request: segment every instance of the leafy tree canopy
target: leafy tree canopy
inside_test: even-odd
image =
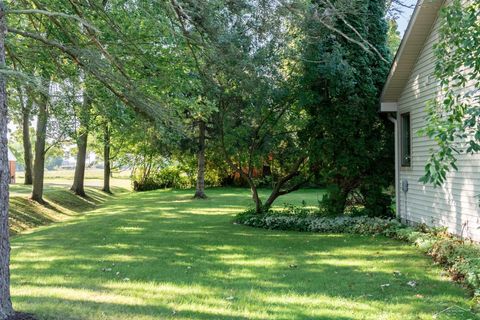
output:
[[[474,1],[466,3],[459,0],[455,0],[452,4],[443,8],[441,14],[441,24],[439,40],[434,49],[436,60],[435,75],[439,82],[441,89],[437,96],[428,105],[427,127],[419,133],[425,134],[434,140],[438,147],[432,154],[429,162],[425,168],[425,174],[421,181],[439,186],[445,181],[447,174],[452,168],[457,170],[457,156],[463,153],[472,154],[480,151],[480,90],[480,30],[480,3]]]

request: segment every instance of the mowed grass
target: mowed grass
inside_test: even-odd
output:
[[[116,193],[113,195],[102,192],[99,188],[91,187],[87,187],[86,191],[89,196],[85,198],[74,195],[66,186],[58,186],[54,187],[50,186],[45,190],[44,197],[46,204],[40,204],[29,199],[28,195],[18,196],[11,196],[10,201],[9,220],[10,234],[14,235],[36,227],[69,220],[70,219],[79,215],[83,215],[115,197],[127,191],[119,188],[115,188]],[[21,186],[22,189],[26,189],[26,186]]]
[[[74,170],[53,170],[51,171],[45,170],[45,180],[44,187],[46,190],[55,189],[64,189],[69,187],[72,185],[74,174]],[[115,191],[126,190],[131,189],[130,172],[126,171],[115,172],[111,180],[111,185]],[[88,168],[85,173],[85,186],[96,188],[101,188],[103,185],[103,170],[99,169],[94,169]],[[16,177],[16,184],[11,186],[10,195],[13,196],[28,196],[31,192],[31,186],[27,186],[23,185],[24,177],[24,172],[17,172]]]
[[[125,174],[112,180],[112,189],[114,195],[101,192],[102,178],[103,171],[99,170],[91,169],[86,171],[85,189],[88,196],[85,198],[74,195],[69,189],[73,180],[73,170],[53,171],[48,171],[45,177],[44,192],[44,199],[48,204],[42,205],[29,199],[31,192],[32,186],[22,185],[23,179],[22,172],[17,177],[17,183],[10,185],[10,200],[9,221],[10,233],[14,235],[36,227],[49,224],[68,220],[75,216],[82,215],[117,196],[127,192],[130,182]]]
[[[261,230],[232,224],[233,215],[250,205],[249,191],[242,189],[208,189],[209,200],[192,200],[192,191],[160,191],[144,193],[132,193],[112,201],[93,212],[66,222],[42,228],[14,238],[12,246],[12,285],[13,301],[17,310],[36,314],[41,319],[117,319],[375,319],[477,319],[468,310],[468,296],[465,290],[441,276],[441,270],[413,247],[393,240],[352,235],[329,235]],[[304,200],[309,205],[315,205],[322,191],[306,190],[285,197],[279,201],[299,204]],[[415,280],[417,284],[414,288],[406,283]]]

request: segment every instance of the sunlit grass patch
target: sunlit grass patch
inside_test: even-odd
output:
[[[467,292],[442,276],[440,270],[414,248],[392,240],[354,235],[327,235],[291,232],[281,232],[250,228],[233,224],[233,216],[251,204],[248,190],[233,188],[208,190],[209,200],[192,200],[192,191],[166,190],[125,195],[82,217],[17,237],[13,240],[12,275],[12,290],[16,309],[36,314],[42,319],[106,319],[110,320],[135,319],[145,320],[162,319],[371,319],[408,320],[445,319],[477,319],[469,311]],[[320,190],[306,190],[289,195],[279,202],[280,207],[283,202],[315,204]],[[416,286],[407,285],[414,279]]]

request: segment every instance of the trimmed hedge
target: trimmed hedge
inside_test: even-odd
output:
[[[394,219],[371,218],[365,216],[351,217],[347,216],[335,217],[322,217],[306,214],[297,215],[286,212],[277,213],[271,212],[261,215],[254,215],[250,210],[238,215],[235,220],[236,223],[249,226],[274,230],[284,230],[325,233],[345,233],[367,235],[381,235],[411,243],[433,258],[435,262],[444,267],[455,281],[462,283],[472,291],[475,298],[480,300],[480,248],[478,244],[460,239],[449,234],[443,229],[426,227],[424,224],[417,227],[409,227]]]

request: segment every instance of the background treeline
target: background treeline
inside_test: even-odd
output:
[[[121,168],[131,168],[134,187],[139,190],[167,187],[188,187],[195,184],[195,198],[206,198],[205,186],[239,182],[250,188],[256,214],[265,213],[279,197],[310,184],[326,186],[328,191],[320,204],[326,214],[342,215],[354,207],[371,216],[392,216],[390,188],[394,177],[393,127],[379,112],[379,96],[393,56],[400,42],[394,17],[406,6],[399,0],[117,0],[0,0],[0,200],[0,320],[13,314],[9,294],[8,205],[7,116],[10,122],[12,144],[25,169],[25,184],[32,184],[32,199],[42,204],[45,168],[58,166],[53,159],[68,152],[76,156],[75,173],[71,189],[77,195],[86,196],[84,184],[88,153],[93,150],[103,162],[104,174],[103,191],[110,192],[110,177]],[[474,1],[464,10],[459,0],[443,14],[448,22],[436,48],[437,74],[448,94],[447,99],[431,107],[426,133],[437,141],[441,152],[434,154],[428,167],[425,182],[441,183],[451,167],[455,168],[456,141],[465,137],[465,132],[478,132],[479,106],[461,103],[463,97],[447,88],[463,88],[467,82],[478,81],[478,35],[478,3]],[[480,135],[476,133],[464,152],[479,152]],[[458,79],[458,71],[468,64],[473,71]],[[268,186],[271,191],[267,198],[260,197],[258,188]]]
[[[25,184],[33,184],[32,199],[43,203],[43,170],[59,168],[67,156],[75,157],[75,175],[71,190],[85,197],[84,182],[86,166],[104,167],[104,191],[110,192],[110,177],[122,168],[132,170],[132,184],[136,190],[196,187],[195,197],[206,198],[205,186],[237,185],[250,187],[257,213],[267,208],[280,196],[306,186],[327,186],[329,191],[322,203],[327,211],[341,213],[350,205],[363,206],[371,215],[389,215],[391,202],[387,190],[393,179],[392,127],[378,113],[378,98],[393,53],[400,43],[394,16],[403,6],[381,0],[343,1],[318,0],[262,1],[139,1],[129,0],[84,1],[24,0],[10,3],[7,9],[9,32],[6,42],[10,119],[15,128],[11,130],[11,144],[25,170]],[[272,188],[269,198],[260,199],[258,187]],[[96,153],[96,162],[87,161],[89,152]]]
[[[9,290],[8,184],[7,125],[11,130],[11,138],[25,169],[25,184],[32,184],[31,200],[44,204],[44,170],[54,155],[70,152],[77,158],[71,189],[77,195],[86,196],[84,184],[88,153],[92,150],[102,158],[104,173],[103,191],[111,193],[110,180],[113,172],[122,167],[132,168],[134,182],[139,190],[165,186],[178,177],[195,177],[195,198],[205,198],[205,184],[212,184],[229,176],[244,181],[251,190],[256,213],[263,213],[281,196],[312,183],[326,185],[329,191],[321,204],[327,212],[342,214],[348,206],[359,206],[371,215],[390,215],[390,200],[386,191],[393,181],[392,138],[388,122],[378,114],[378,97],[399,37],[392,15],[402,8],[398,1],[372,0],[251,0],[240,1],[212,0],[205,1],[189,0],[148,1],[138,0],[26,0],[0,1],[0,218],[0,320],[13,314]],[[263,200],[259,195],[258,187],[271,186],[271,194]]]

